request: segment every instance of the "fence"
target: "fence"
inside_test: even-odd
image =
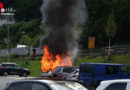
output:
[[[109,49],[108,51],[109,47],[102,47],[104,48],[91,49],[91,52],[89,49],[83,50],[79,50],[79,55],[80,57],[89,56],[93,57],[102,56],[105,54],[107,55],[109,51]],[[123,45],[119,46],[112,46],[111,49],[111,53],[115,55],[129,54],[130,54],[130,45]]]
[[[10,49],[9,53],[12,54],[14,54],[22,56],[26,55],[28,53],[31,55],[32,55],[33,48],[31,47],[30,46],[30,50],[31,51],[27,52],[26,48],[14,48]],[[7,50],[8,49],[3,49],[1,50],[0,51],[0,57],[3,57],[8,55]],[[37,56],[38,55],[43,55],[43,50],[39,48],[35,48]]]

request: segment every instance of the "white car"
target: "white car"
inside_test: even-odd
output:
[[[79,70],[80,69],[76,69],[72,72],[71,72],[67,78],[69,80],[78,80]]]
[[[101,81],[100,85],[95,89],[98,90],[130,90],[130,79],[116,79],[118,80],[113,80]]]

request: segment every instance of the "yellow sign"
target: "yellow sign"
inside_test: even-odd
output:
[[[95,48],[95,37],[89,37],[88,40],[88,48]]]

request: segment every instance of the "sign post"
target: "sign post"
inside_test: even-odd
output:
[[[95,49],[95,37],[91,36],[89,37],[88,38],[88,47],[90,50],[90,57],[92,55],[92,51],[91,51],[94,47]]]

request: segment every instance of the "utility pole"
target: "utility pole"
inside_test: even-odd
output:
[[[9,23],[8,22],[9,18],[7,21],[7,30],[8,28],[7,36],[8,40],[7,38],[7,51],[8,57],[7,62],[10,62],[10,57],[9,44]]]
[[[8,16],[7,23],[7,55],[8,59],[7,57],[7,62],[10,62],[10,44],[9,40],[10,36],[9,33],[10,35],[10,29],[9,25],[12,24],[14,24],[14,18],[12,16]]]

